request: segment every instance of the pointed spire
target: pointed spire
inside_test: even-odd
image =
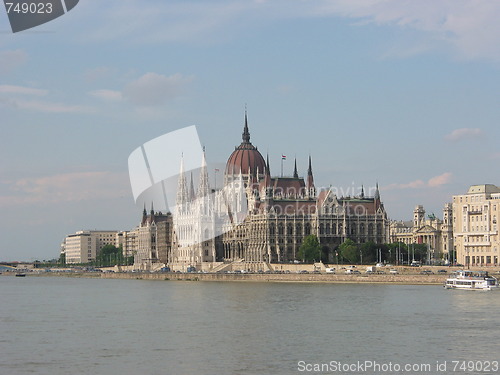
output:
[[[147,214],[145,201],[144,203],[143,216],[146,216]]]
[[[184,170],[183,155],[181,158],[181,162],[178,182],[177,195],[176,200],[176,204],[179,208],[184,205],[188,202],[188,193],[186,184],[186,179],[184,174]]]
[[[298,178],[297,165],[296,159],[295,157],[294,165],[294,169],[293,176],[294,178]]]
[[[190,201],[194,200],[195,198],[194,184],[193,179],[193,174],[191,170],[190,177],[190,184],[189,197]]]
[[[378,181],[376,182],[376,186],[375,197],[374,195],[375,200],[380,200],[380,195]]]
[[[360,196],[363,200],[364,196],[364,187],[362,184],[361,189],[361,194]]]
[[[202,157],[202,164],[200,172],[200,177],[198,189],[198,197],[202,197],[207,196],[210,192],[209,180],[207,167],[205,151],[204,150]]]
[[[314,182],[312,169],[312,165],[311,156],[309,156],[309,163],[307,175],[307,184],[308,188],[314,188]]]
[[[269,175],[270,177],[270,169],[269,156],[267,153],[266,158],[266,175]]]
[[[307,186],[306,184],[308,196],[310,198],[314,198],[316,194],[316,190],[315,190],[313,174],[312,169],[312,164],[311,157],[309,154],[309,162],[307,180]]]
[[[248,127],[247,112],[245,108],[245,119],[244,132],[243,130],[242,137],[243,143],[250,143],[250,135]]]

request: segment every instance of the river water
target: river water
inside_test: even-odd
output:
[[[494,361],[500,361],[500,292],[487,292],[444,290],[441,286],[346,284],[160,281],[46,277],[0,277],[0,374],[141,374],[187,374],[290,374],[403,373],[448,374],[499,373]]]

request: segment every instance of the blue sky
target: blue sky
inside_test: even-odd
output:
[[[252,140],[263,154],[269,153],[273,173],[279,173],[281,155],[286,154],[285,173],[291,173],[296,155],[300,174],[305,174],[310,153],[317,186],[334,186],[341,190],[378,185],[391,219],[410,219],[414,205],[423,204],[428,212],[441,216],[441,207],[472,184],[487,183],[500,184],[497,171],[500,158],[499,132],[500,4],[496,1],[309,0],[216,0],[192,1],[82,0],[71,12],[47,24],[12,35],[5,11],[0,14],[0,122],[1,132],[0,197],[0,260],[28,260],[57,258],[63,236],[81,229],[131,229],[138,223],[141,209],[134,204],[128,179],[127,156],[140,145],[167,132],[195,124],[210,162],[224,162],[240,140],[246,103]]]

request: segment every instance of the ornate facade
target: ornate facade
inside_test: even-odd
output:
[[[175,238],[173,234],[173,223],[171,213],[164,214],[160,212],[155,213],[152,206],[149,216],[144,208],[142,219],[140,224],[131,233],[130,237],[134,239],[134,244],[136,249],[134,252],[134,267],[149,270],[156,264],[163,264],[168,262],[172,252],[172,247],[176,245]]]
[[[306,179],[298,176],[296,162],[292,177],[271,177],[269,159],[265,160],[251,141],[246,114],[241,144],[231,154],[226,164],[223,189],[216,191],[209,189],[205,158],[202,162],[197,195],[192,184],[189,188],[182,165],[179,177],[176,206],[174,216],[174,228],[177,245],[173,247],[169,261],[173,264],[185,263],[199,267],[205,262],[289,262],[297,259],[299,248],[305,236],[313,234],[319,238],[325,256],[332,256],[336,247],[348,238],[358,242],[386,243],[389,238],[389,222],[377,187],[373,197],[365,196],[362,188],[360,195],[355,197],[337,197],[331,189],[317,189],[314,183],[312,164],[310,156]]]
[[[395,221],[391,223],[390,234],[391,242],[401,242],[407,245],[416,244],[426,244],[428,249],[428,262],[432,262],[438,260],[443,260],[446,262],[454,262],[453,249],[453,240],[452,205],[448,202],[443,209],[443,220],[439,219],[433,214],[429,215],[425,218],[425,211],[423,205],[417,205],[413,212],[413,221],[406,222],[400,221]]]

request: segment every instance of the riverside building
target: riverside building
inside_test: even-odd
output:
[[[484,184],[480,185],[472,185],[469,189],[466,194],[453,196],[453,224],[454,240],[457,257],[458,262],[468,266],[497,266],[499,263],[499,257],[500,241],[497,222],[500,211],[500,188],[491,184]]]
[[[66,263],[70,264],[87,263],[96,259],[98,252],[106,245],[116,245],[118,231],[85,230],[83,230],[67,236],[62,245],[62,251],[65,255]]]
[[[313,234],[319,238],[324,256],[332,261],[336,247],[349,238],[357,242],[386,243],[389,238],[389,222],[377,187],[373,196],[365,196],[363,187],[358,196],[338,197],[332,188],[319,189],[315,186],[311,156],[309,157],[306,177],[299,177],[295,160],[293,175],[287,176],[272,176],[270,164],[251,142],[246,113],[241,143],[228,158],[224,173],[224,188],[217,191],[210,189],[205,157],[201,162],[198,192],[194,193],[193,183],[189,187],[182,166],[179,176],[176,207],[173,217],[172,239],[177,239],[177,244],[172,245],[167,261],[174,269],[185,269],[186,265],[194,266],[198,269],[216,269],[216,264],[236,262],[241,269],[265,269],[266,264],[278,262],[290,262],[296,259],[301,244],[306,236]]]
[[[417,205],[413,212],[413,221],[392,221],[390,227],[390,238],[391,242],[400,242],[407,245],[416,244],[423,244],[427,245],[428,253],[428,258],[425,260],[430,263],[441,260],[447,263],[455,261],[453,239],[452,208],[452,203],[445,203],[443,210],[443,220],[437,218],[434,214],[426,215],[425,208],[421,205]]]

